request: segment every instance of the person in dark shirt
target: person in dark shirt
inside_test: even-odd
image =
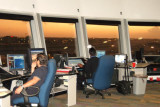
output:
[[[30,88],[30,86],[40,87],[44,82],[47,74],[48,72],[47,66],[48,60],[47,56],[44,54],[39,54],[37,55],[33,55],[32,58],[32,64],[31,71],[32,75],[28,78],[27,82],[22,85],[23,86],[16,87],[13,89],[13,93],[11,97],[11,104],[13,107],[12,101],[17,98],[22,97],[24,96],[21,93],[23,89],[23,88],[27,88],[26,91],[28,94],[35,93],[36,89],[35,91],[35,88]]]
[[[96,57],[96,49],[92,47],[92,48],[89,49],[90,59],[89,58],[85,65],[78,64],[79,67],[83,68],[86,75],[85,76],[86,79],[92,78],[93,74],[95,73],[99,62],[99,58]]]

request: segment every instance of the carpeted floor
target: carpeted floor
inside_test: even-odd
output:
[[[71,107],[160,107],[160,84],[158,83],[148,83],[146,87],[146,91],[145,95],[133,95],[135,94],[125,95],[125,96],[117,92],[115,88],[111,88],[107,91],[111,92],[112,95],[110,96],[107,95],[105,91],[103,92],[105,95],[105,99],[103,99],[98,95],[92,95],[87,98],[86,97],[83,93],[82,90],[77,90],[77,104]],[[50,97],[49,103],[48,107],[66,107],[67,99],[67,94],[60,94],[62,95],[53,96],[55,97]]]

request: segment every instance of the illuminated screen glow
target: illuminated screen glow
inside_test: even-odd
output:
[[[22,55],[16,54],[9,54],[7,55],[8,63],[9,71],[18,70],[25,70],[25,61],[23,53]]]
[[[106,54],[106,52],[102,50],[98,50],[96,51],[97,55],[98,59],[99,58],[104,55]]]
[[[77,66],[77,64],[81,64],[84,65],[83,61],[81,60],[83,59],[69,59],[68,61],[68,65],[71,66]]]
[[[125,63],[126,55],[124,54],[120,54],[122,55],[115,55],[115,62],[118,63]]]

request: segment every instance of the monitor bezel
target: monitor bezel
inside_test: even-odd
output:
[[[26,63],[25,60],[26,62],[25,56],[27,55],[23,54],[7,54],[7,61],[8,71],[22,71],[26,70]],[[17,69],[19,68],[13,69],[12,70],[9,66],[9,56],[17,56],[15,55],[19,56],[23,56],[24,60],[24,68],[23,69],[21,68]]]

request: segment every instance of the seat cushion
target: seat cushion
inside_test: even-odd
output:
[[[20,103],[24,103],[24,98],[22,97],[18,98],[17,98],[13,100],[13,104],[15,105]],[[37,97],[29,97],[29,103],[34,103],[38,104],[39,102],[39,98]]]

